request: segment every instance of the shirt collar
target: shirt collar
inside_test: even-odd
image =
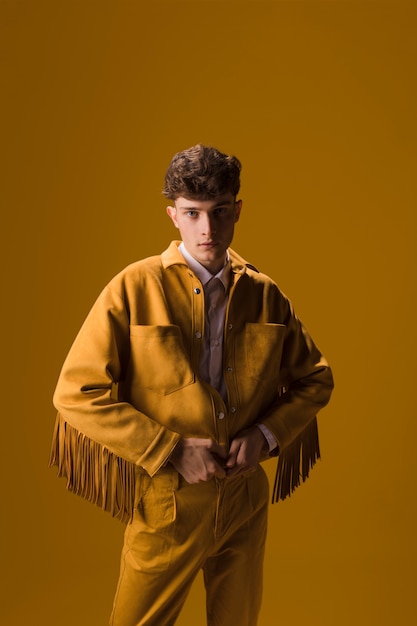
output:
[[[211,279],[216,278],[222,282],[225,290],[227,290],[229,286],[231,269],[229,251],[226,252],[226,257],[224,266],[214,275],[191,255],[187,250],[183,242],[180,243],[179,248],[187,264],[196,275],[204,287]]]

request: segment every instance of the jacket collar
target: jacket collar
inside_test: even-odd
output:
[[[184,258],[178,248],[181,242],[181,241],[175,239],[161,255],[162,264],[165,269],[173,265],[183,265],[188,267]],[[248,263],[245,259],[229,248],[230,259],[232,272],[239,274],[245,274],[247,267],[257,272],[259,271],[252,265]]]

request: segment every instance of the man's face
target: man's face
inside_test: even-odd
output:
[[[231,192],[211,200],[194,200],[181,197],[177,198],[174,205],[167,208],[167,212],[176,227],[179,231],[186,248],[190,254],[213,274],[217,273],[224,264],[226,252],[233,238],[235,224],[239,218],[242,202],[236,200]]]

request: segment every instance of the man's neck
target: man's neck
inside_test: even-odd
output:
[[[226,252],[224,261],[219,265],[217,271],[213,271],[211,268],[209,269],[202,264],[189,253],[182,241],[179,247],[179,249],[190,268],[200,279],[204,285],[211,277],[219,275],[220,280],[225,284],[225,288],[229,280],[229,273],[228,269],[229,265],[229,253],[227,250]]]

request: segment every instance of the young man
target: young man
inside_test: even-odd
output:
[[[263,557],[267,523],[268,483],[259,461],[278,455],[277,473],[272,500],[286,497],[306,476],[319,455],[316,412],[328,402],[333,384],[329,367],[277,285],[229,248],[243,204],[237,197],[240,185],[240,161],[211,147],[198,145],[175,155],[166,174],[164,194],[173,201],[167,211],[183,242],[173,241],[165,252],[130,265],[110,282],[95,303],[65,361],[53,400],[58,411],[51,461],[67,479],[68,488],[96,503],[127,522],[120,574],[110,625],[115,626],[169,626],[174,624],[197,572],[203,569],[207,595],[207,623],[211,626],[256,626],[261,601]]]

